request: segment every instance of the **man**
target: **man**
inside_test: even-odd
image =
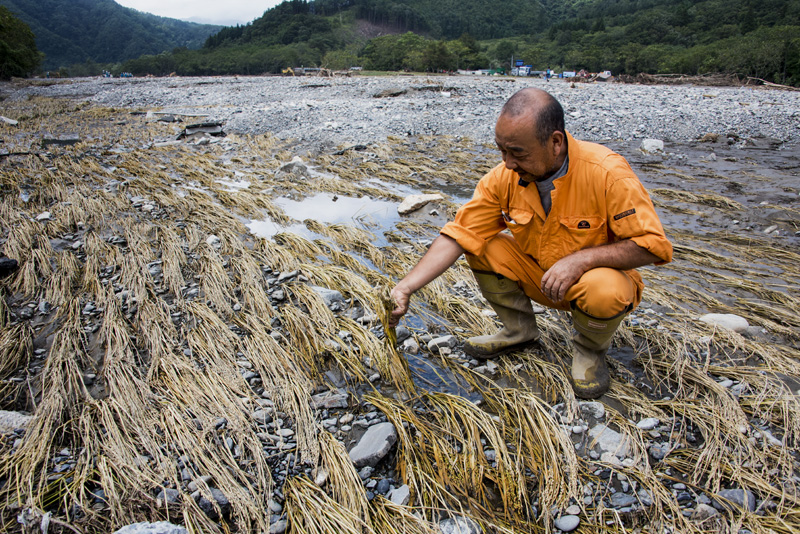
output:
[[[624,158],[600,145],[578,141],[565,131],[563,109],[556,99],[544,91],[530,88],[518,92],[506,102],[496,124],[496,142],[504,161],[479,181],[472,200],[461,207],[453,221],[446,224],[419,263],[390,292],[396,304],[391,321],[395,325],[408,309],[410,295],[440,275],[464,253],[484,296],[504,326],[497,334],[469,338],[464,344],[465,353],[483,360],[537,342],[539,335],[530,299],[542,305],[571,312],[575,329],[571,381],[576,396],[596,399],[608,390],[610,380],[605,357],[615,331],[626,314],[641,302],[643,281],[634,268],[671,261],[673,251],[646,191]]]

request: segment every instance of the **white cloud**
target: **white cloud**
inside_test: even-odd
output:
[[[115,0],[118,4],[144,12],[166,17],[205,23],[230,25],[247,23],[260,16],[267,10],[281,2],[281,0],[145,0]]]

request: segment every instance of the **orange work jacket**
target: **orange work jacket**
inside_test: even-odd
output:
[[[598,144],[576,140],[567,133],[569,162],[567,175],[553,181],[555,189],[551,192],[552,208],[546,217],[536,185],[521,186],[519,174],[500,164],[483,177],[476,187],[473,198],[459,209],[454,220],[443,227],[440,232],[456,240],[468,253],[481,257],[488,240],[505,229],[509,230],[523,251],[536,261],[545,271],[561,258],[582,249],[629,239],[661,259],[660,264],[671,261],[673,251],[647,192],[625,159],[620,155]],[[639,286],[643,286],[640,275],[634,271],[626,271]]]

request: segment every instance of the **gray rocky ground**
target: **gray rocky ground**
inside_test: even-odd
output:
[[[577,84],[556,80],[548,82],[538,79],[453,76],[439,77],[383,76],[330,78],[274,77],[167,78],[145,79],[90,79],[15,92],[13,98],[23,98],[30,94],[86,98],[99,105],[148,109],[206,115],[209,119],[225,121],[226,131],[244,133],[271,133],[283,139],[292,138],[311,149],[348,143],[364,144],[395,136],[428,134],[466,136],[480,142],[493,142],[493,125],[503,101],[523,87],[537,86],[548,90],[561,101],[567,114],[567,129],[577,137],[589,140],[625,140],[652,138],[673,142],[693,141],[709,133],[723,135],[734,134],[737,139],[768,137],[779,143],[796,144],[800,137],[800,93],[739,87],[655,86],[612,84]]]

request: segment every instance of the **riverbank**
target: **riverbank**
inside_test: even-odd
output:
[[[388,136],[447,135],[467,137],[479,143],[493,143],[493,124],[502,105],[515,91],[530,85],[546,89],[561,101],[567,115],[567,128],[575,137],[593,141],[656,138],[669,142],[692,142],[707,134],[733,135],[740,140],[767,137],[793,146],[800,138],[800,92],[786,92],[754,87],[651,86],[611,83],[573,84],[563,81],[526,78],[462,76],[412,77],[401,76],[357,77],[341,78],[291,77],[219,77],[195,78],[87,79],[66,80],[44,87],[31,86],[9,91],[8,84],[2,91],[14,99],[40,95],[57,98],[78,98],[100,106],[153,109],[165,112],[199,114],[225,123],[228,132],[246,134],[271,134],[281,139],[292,139],[312,150],[338,144],[379,142]]]
[[[567,315],[543,310],[541,345],[487,363],[471,360],[459,349],[464,338],[497,327],[463,261],[418,295],[393,348],[381,324],[384,291],[415,264],[443,222],[467,199],[480,176],[498,162],[490,130],[501,104],[524,82],[475,78],[397,79],[236,78],[68,81],[44,87],[2,86],[3,114],[19,123],[2,127],[2,170],[2,252],[19,260],[20,270],[0,282],[3,409],[20,413],[3,430],[0,463],[6,530],[40,527],[44,515],[85,532],[113,530],[130,522],[164,520],[207,531],[452,532],[455,526],[497,532],[643,527],[652,531],[796,530],[800,368],[798,218],[797,96],[792,93],[721,88],[547,85],[565,104],[570,132],[602,140],[626,156],[650,191],[677,253],[672,265],[641,270],[648,284],[642,306],[627,318],[611,352],[613,390],[596,403],[576,403],[561,367],[568,363],[571,332]],[[396,212],[401,200],[414,193],[438,193],[443,197],[404,217]],[[187,124],[216,121],[228,135],[186,134]],[[734,314],[746,322],[727,328],[698,319],[709,313]]]

